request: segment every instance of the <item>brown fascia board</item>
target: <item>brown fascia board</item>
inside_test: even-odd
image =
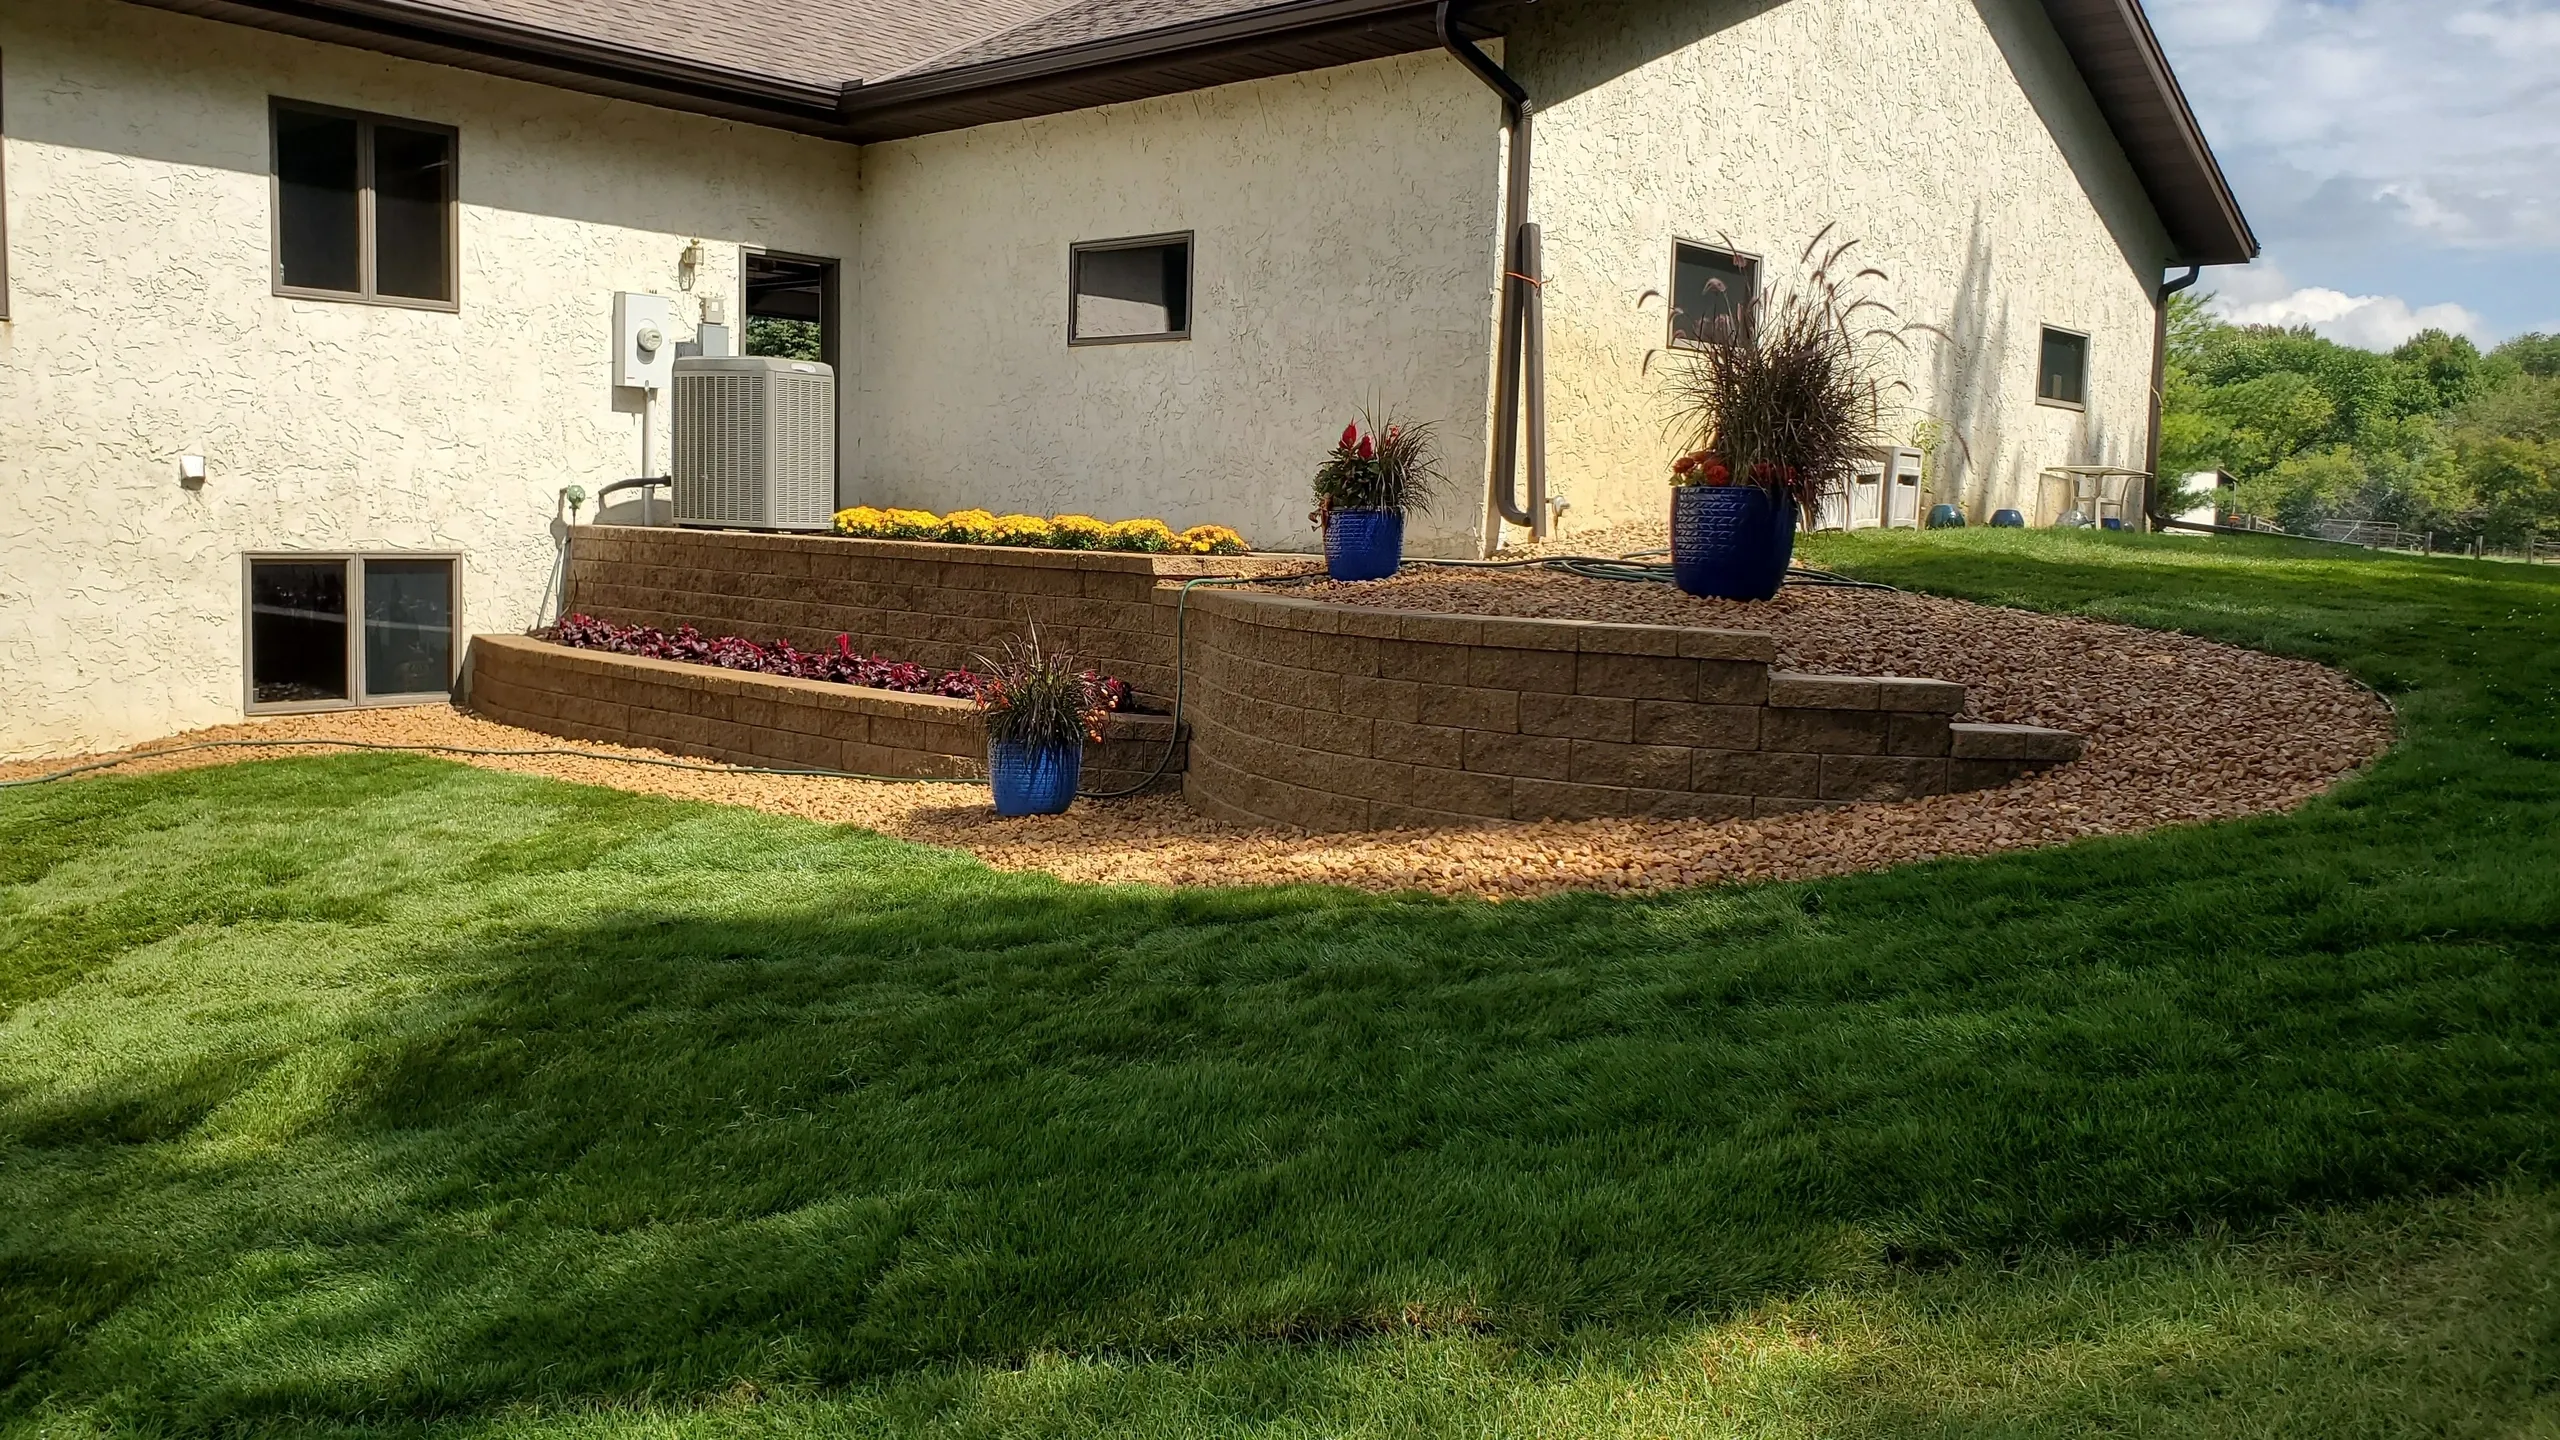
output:
[[[1431,0],[1303,0],[981,64],[894,78],[875,85],[796,82],[398,0],[135,0],[161,8],[573,89],[850,141],[895,139],[1435,48]],[[2236,264],[2255,258],[2260,248],[2136,0],[2043,0],[2045,10],[2158,211],[2182,264]],[[1505,4],[1469,7],[1478,37],[1504,30]]]
[[[1200,21],[940,71],[898,77],[847,91],[844,117],[853,137],[867,141],[903,138],[1000,119],[1021,118],[1437,48],[1432,0],[1300,0]]]
[[[387,0],[133,0],[155,8],[570,89],[841,139],[840,103],[849,86],[798,82],[520,24]]]
[[[2156,208],[2177,252],[2172,263],[2207,265],[2248,263],[2261,248],[2137,0],[2044,0],[2045,10]]]

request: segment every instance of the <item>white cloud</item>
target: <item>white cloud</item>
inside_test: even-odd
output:
[[[2424,330],[2436,329],[2467,336],[2485,345],[2495,338],[2485,318],[2461,305],[2449,303],[2415,306],[2398,296],[2352,295],[2326,287],[2296,287],[2278,268],[2263,263],[2220,276],[2210,309],[2236,324],[2309,325],[2320,335],[2344,344],[2377,351],[2391,349]]]
[[[2560,0],[2153,0],[2152,13],[2182,80],[2219,150],[2252,188],[2242,199],[2269,219],[2312,236],[2357,228],[2406,243],[2488,250],[2560,247],[2560,6]]]

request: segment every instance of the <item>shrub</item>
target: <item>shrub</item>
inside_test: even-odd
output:
[[[1116,522],[1105,528],[1105,548],[1122,551],[1149,553],[1165,553],[1176,549],[1177,537],[1163,521],[1153,518],[1141,518]]]
[[[1094,675],[1066,652],[1043,648],[1036,624],[1026,638],[1009,639],[998,657],[975,657],[980,676],[975,698],[991,741],[1018,744],[1034,750],[1073,747],[1101,739],[1101,723],[1110,706]]]

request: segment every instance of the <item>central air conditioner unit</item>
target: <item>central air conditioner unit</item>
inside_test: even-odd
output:
[[[671,408],[674,515],[678,525],[769,530],[827,530],[835,508],[836,384],[829,365],[770,357],[679,357],[673,362]]]

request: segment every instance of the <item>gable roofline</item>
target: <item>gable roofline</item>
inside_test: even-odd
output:
[[[1440,48],[1430,0],[1288,0],[935,70],[932,60],[872,83],[812,84],[408,0],[135,0],[135,3],[548,84],[853,142],[905,138]],[[2137,0],[2041,0],[2045,11],[2159,215],[2180,264],[2236,264],[2255,258],[2260,248]],[[1506,29],[1506,7],[1487,5],[1470,12],[1469,29],[1480,37]],[[1040,24],[1046,16],[964,41],[950,56]]]

